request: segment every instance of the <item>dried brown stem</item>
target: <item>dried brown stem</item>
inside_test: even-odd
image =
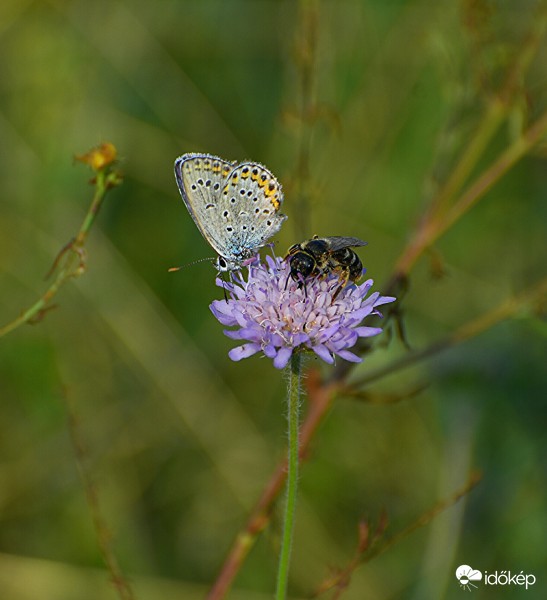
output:
[[[78,419],[65,392],[65,398],[69,422],[69,430],[79,472],[84,489],[88,506],[90,511],[100,550],[105,565],[111,576],[111,580],[121,600],[134,600],[135,598],[128,582],[124,577],[113,550],[112,545],[112,536],[101,510],[97,489],[89,474],[89,470],[86,465],[87,451],[81,435]]]
[[[547,295],[547,278],[537,283],[521,294],[505,301],[497,307],[481,316],[465,324],[447,336],[422,349],[408,353],[390,363],[371,372],[364,376],[353,381],[349,389],[356,391],[376,381],[414,365],[423,360],[436,355],[484,332],[500,322],[509,318],[527,306],[532,306],[544,302]]]
[[[547,133],[547,110],[524,134],[499,155],[497,159],[474,181],[445,214],[434,217],[423,223],[415,236],[404,251],[396,265],[396,271],[399,277],[409,273],[417,260],[427,249],[477,203],[496,182],[540,141]]]
[[[357,551],[345,568],[341,569],[333,576],[327,579],[319,585],[313,596],[317,596],[330,590],[335,590],[333,600],[338,599],[349,585],[353,573],[359,566],[368,562],[373,558],[383,553],[407,537],[418,529],[428,524],[439,514],[452,506],[471,491],[481,480],[482,474],[474,471],[464,486],[449,497],[439,502],[432,508],[399,532],[387,538],[382,539],[378,535],[370,543],[364,544],[360,538]]]

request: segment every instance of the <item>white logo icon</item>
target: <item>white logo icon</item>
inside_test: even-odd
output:
[[[471,587],[476,588],[478,587],[471,582],[482,580],[482,573],[478,570],[473,569],[468,565],[460,565],[457,569],[455,574],[459,582],[461,587],[466,590],[471,591]]]

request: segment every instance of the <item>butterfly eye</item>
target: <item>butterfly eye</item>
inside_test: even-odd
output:
[[[218,265],[219,269],[223,270],[227,270],[227,266],[228,266],[226,261],[223,257],[219,257],[218,260]]]

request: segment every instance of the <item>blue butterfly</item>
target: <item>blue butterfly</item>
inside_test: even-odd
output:
[[[213,155],[190,153],[176,159],[174,167],[176,180],[183,200],[190,214],[204,238],[218,254],[215,265],[219,272],[238,270],[254,257],[267,240],[277,233],[287,216],[279,212],[283,201],[283,194],[281,186],[271,172],[261,165],[253,162],[229,162]]]

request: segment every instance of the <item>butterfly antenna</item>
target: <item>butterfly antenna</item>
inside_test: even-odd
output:
[[[208,258],[204,258],[196,260],[181,266],[173,267],[169,268],[167,272],[175,272],[187,267],[190,266],[203,262],[208,261],[213,261],[216,259],[214,258],[206,257]]]

